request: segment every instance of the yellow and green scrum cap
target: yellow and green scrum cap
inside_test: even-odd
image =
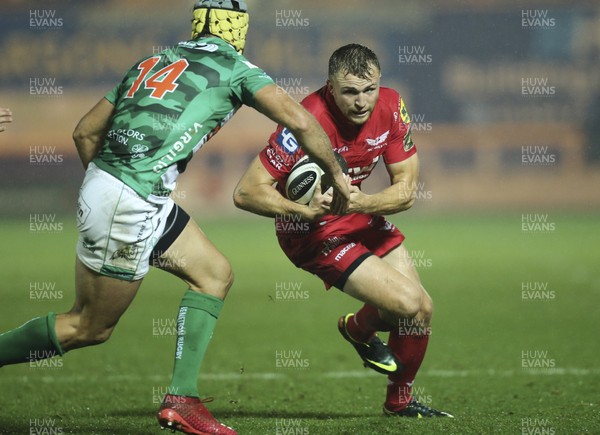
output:
[[[219,37],[229,43],[241,54],[244,50],[246,35],[248,29],[249,17],[247,10],[247,6],[245,1],[224,0],[198,0],[194,6],[192,25],[192,40],[204,33],[209,33]]]

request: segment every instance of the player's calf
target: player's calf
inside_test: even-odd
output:
[[[110,337],[114,329],[114,326],[107,327],[93,324],[88,321],[82,322],[80,313],[68,312],[70,313],[61,314],[57,316],[56,325],[56,334],[62,348],[66,351],[84,347],[92,346],[101,344],[107,341]]]

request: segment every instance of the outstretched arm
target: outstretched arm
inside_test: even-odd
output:
[[[272,120],[290,130],[305,152],[324,170],[326,179],[334,189],[332,208],[334,214],[344,214],[349,196],[349,189],[344,179],[341,169],[334,156],[329,139],[316,119],[282,89],[274,85],[267,85],[256,93],[256,108]]]
[[[102,98],[79,122],[73,133],[73,139],[79,155],[85,169],[87,169],[89,163],[96,155],[102,146],[104,138],[107,132],[112,115],[114,111],[114,106],[106,99]]]

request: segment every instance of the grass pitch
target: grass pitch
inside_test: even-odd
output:
[[[553,215],[533,218],[553,225],[523,225],[523,215],[485,216],[421,216],[409,213],[392,218],[407,236],[406,246],[414,257],[424,284],[434,299],[435,311],[429,350],[413,388],[423,402],[455,414],[455,419],[410,420],[385,418],[380,414],[387,378],[363,368],[353,349],[337,335],[337,316],[357,309],[361,304],[335,290],[326,292],[318,279],[294,268],[279,250],[269,219],[196,221],[231,260],[236,277],[201,371],[199,384],[202,394],[216,399],[207,406],[220,420],[244,434],[351,434],[440,433],[449,434],[516,433],[549,434],[600,433],[599,387],[600,383],[598,325],[600,294],[600,221],[597,215]],[[185,286],[176,279],[156,269],[146,278],[135,301],[106,344],[69,353],[60,359],[0,368],[0,433],[160,434],[154,414],[169,382],[174,348],[174,320]],[[72,302],[75,231],[71,218],[65,218],[59,231],[31,231],[28,221],[3,222],[0,232],[3,254],[1,289],[0,331],[10,329],[37,315],[67,310]]]

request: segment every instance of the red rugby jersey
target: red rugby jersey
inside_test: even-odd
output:
[[[340,153],[346,160],[353,185],[358,185],[370,175],[377,162],[382,158],[387,165],[400,162],[417,153],[410,134],[410,118],[400,95],[393,89],[381,87],[378,100],[374,110],[367,122],[361,126],[354,125],[345,118],[336,105],[332,95],[328,92],[326,86],[307,96],[301,103],[319,122],[328,136],[335,152]],[[304,154],[291,132],[286,128],[279,126],[271,136],[268,144],[259,155],[262,162],[269,173],[277,180],[279,190],[283,195],[286,180],[294,165]],[[322,219],[331,219],[330,215]]]

